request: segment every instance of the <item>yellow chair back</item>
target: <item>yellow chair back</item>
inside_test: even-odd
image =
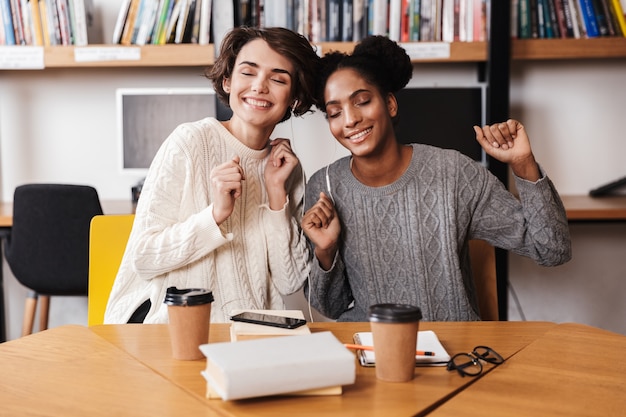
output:
[[[127,215],[98,215],[92,218],[90,229],[89,264],[88,307],[88,326],[102,324],[104,320],[104,315],[109,296],[122,259],[134,220],[134,214]]]

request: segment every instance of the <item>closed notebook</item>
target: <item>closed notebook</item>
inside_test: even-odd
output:
[[[441,343],[436,334],[432,331],[418,331],[417,342],[417,350],[431,352],[435,354],[431,356],[416,356],[416,366],[443,366],[450,360],[450,356]],[[358,350],[357,355],[362,366],[375,366],[375,351]],[[371,332],[356,332],[353,337],[356,344],[367,346],[373,346],[373,338]]]
[[[207,367],[202,373],[210,386],[223,400],[232,400],[290,393],[298,391],[353,384],[356,376],[354,356],[330,331],[287,337],[273,337],[229,343],[213,343],[200,345],[200,349],[207,358]]]

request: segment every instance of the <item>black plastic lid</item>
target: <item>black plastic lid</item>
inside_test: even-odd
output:
[[[418,321],[422,318],[421,308],[415,306],[404,304],[377,304],[369,307],[369,321],[392,323],[404,323]]]
[[[166,292],[164,303],[168,305],[177,306],[189,306],[206,304],[214,301],[214,298],[210,290],[198,288],[178,289],[175,287],[169,287]]]

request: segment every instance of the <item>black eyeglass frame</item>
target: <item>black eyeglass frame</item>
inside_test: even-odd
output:
[[[491,348],[487,346],[480,345],[473,348],[472,352],[468,353],[459,353],[454,355],[448,362],[446,366],[448,371],[456,370],[462,377],[469,376],[477,376],[481,374],[483,370],[482,361],[491,363],[497,366],[501,364],[505,361],[501,355]],[[462,357],[467,360],[463,362]],[[471,366],[473,368],[467,368]]]

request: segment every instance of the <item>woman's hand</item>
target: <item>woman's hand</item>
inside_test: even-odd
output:
[[[516,176],[531,181],[537,181],[540,177],[540,172],[531,149],[529,138],[523,125],[517,120],[509,119],[507,121],[481,127],[475,126],[476,139],[487,154],[501,162],[509,164]]]
[[[269,199],[269,205],[272,210],[281,210],[286,202],[287,194],[285,184],[290,175],[300,162],[292,150],[289,139],[275,139],[270,143],[271,149],[269,158],[265,170],[264,177]]]
[[[338,242],[341,229],[340,222],[332,200],[321,191],[318,201],[304,214],[302,221],[302,229],[311,242],[315,245],[315,254],[322,268],[326,270],[330,269],[336,253],[338,249]]]
[[[210,179],[212,186],[213,217],[218,225],[222,223],[231,215],[234,208],[234,202],[242,194],[242,182],[245,178],[243,169],[239,164],[240,160],[239,156],[235,156],[232,160],[217,166],[211,170]]]

